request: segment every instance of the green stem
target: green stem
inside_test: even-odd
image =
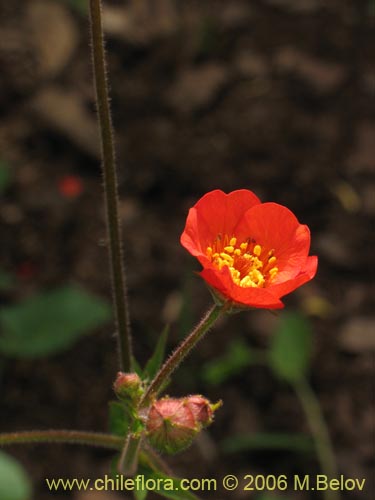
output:
[[[336,478],[338,473],[337,465],[329,432],[321,410],[320,404],[310,386],[306,380],[302,379],[294,384],[294,388],[304,410],[306,418],[315,442],[316,451],[322,472],[330,478]],[[325,500],[339,500],[340,496],[338,491],[328,489],[323,492]]]
[[[142,440],[142,436],[139,434],[128,433],[127,437],[121,453],[120,459],[118,463],[118,471],[123,474],[127,476],[133,476],[136,472],[138,464],[138,459]]]
[[[139,405],[142,408],[148,406],[154,397],[156,397],[168,379],[171,374],[180,364],[183,360],[209,330],[220,315],[225,309],[225,304],[223,305],[213,305],[208,311],[200,322],[195,328],[181,343],[167,360],[151,382]]]
[[[101,11],[102,11],[101,0],[90,0],[91,39],[94,79],[102,152],[102,163],[105,199],[106,215],[109,243],[109,252],[115,316],[118,335],[120,366],[123,371],[129,372],[132,368],[132,355],[127,293],[123,260],[123,253],[120,232],[120,221],[119,217],[117,179],[115,161],[115,154],[111,116],[109,104],[109,98],[104,47],[104,42]]]
[[[16,444],[39,443],[63,443],[88,445],[112,449],[121,449],[123,444],[123,438],[115,436],[109,434],[70,430],[47,430],[45,431],[29,431],[6,433],[0,434],[0,446],[3,446]]]

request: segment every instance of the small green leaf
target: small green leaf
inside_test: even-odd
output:
[[[111,433],[120,436],[125,436],[128,430],[130,424],[130,420],[123,405],[119,402],[115,401],[111,401],[109,404],[109,429]]]
[[[270,364],[276,375],[283,379],[293,383],[302,379],[306,374],[309,368],[309,363],[311,352],[311,328],[309,323],[305,317],[297,313],[284,313],[280,319],[280,323],[274,334],[270,348],[269,356]]]
[[[143,373],[145,378],[152,380],[158,371],[164,361],[166,342],[169,330],[169,326],[166,326],[159,337],[154,351],[151,357],[148,361],[144,369]]]
[[[229,344],[227,353],[223,357],[210,361],[203,366],[202,372],[202,376],[205,382],[211,385],[220,385],[226,380],[238,374],[255,361],[256,356],[243,340],[239,339],[236,339]]]
[[[31,496],[31,484],[29,479],[21,465],[12,457],[0,450],[0,496],[1,500],[30,500]]]
[[[136,360],[134,356],[132,356],[132,367],[134,372],[142,379],[143,379],[143,371],[140,365],[137,360]]]
[[[284,450],[302,452],[314,452],[314,447],[313,440],[308,436],[301,434],[275,433],[254,433],[252,434],[242,434],[233,436],[226,439],[221,443],[221,447],[225,453],[236,453],[244,451],[265,449],[276,450]]]
[[[1,327],[0,344],[0,351],[9,356],[24,358],[28,358],[44,356],[67,349],[80,337],[107,322],[110,318],[111,311],[109,305],[101,299],[95,297],[83,290],[72,286],[66,286],[59,289],[32,297],[16,305],[0,309],[0,323]]]

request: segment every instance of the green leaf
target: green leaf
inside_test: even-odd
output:
[[[274,334],[270,347],[269,358],[270,364],[276,375],[285,380],[292,383],[299,381],[305,376],[309,368],[312,341],[311,336],[311,328],[309,323],[305,317],[297,313],[284,313],[280,319],[280,323]]]
[[[166,342],[169,330],[169,326],[166,326],[159,337],[159,338],[154,351],[151,357],[148,361],[145,367],[143,372],[143,376],[149,380],[152,380],[158,371],[164,361]]]
[[[134,372],[139,375],[140,378],[143,379],[143,371],[140,365],[137,360],[136,360],[134,356],[132,356],[132,367]]]
[[[211,385],[220,385],[226,380],[238,374],[256,360],[256,354],[247,345],[244,341],[240,339],[231,341],[228,347],[228,352],[223,357],[210,361],[203,366],[202,372],[202,376],[205,382]]]
[[[12,457],[0,450],[0,496],[1,500],[30,500],[31,496],[31,484],[29,479],[21,465]]]
[[[95,297],[83,290],[72,286],[65,287],[29,298],[16,305],[0,308],[0,324],[1,328],[0,343],[0,351],[9,356],[24,358],[40,357],[65,350],[71,346],[78,338],[105,323],[110,319],[111,310],[107,302]]]
[[[0,160],[0,194],[6,191],[6,190],[10,184],[12,179],[11,178],[10,168],[4,161]]]
[[[273,450],[284,450],[302,452],[314,452],[314,446],[313,441],[310,437],[303,434],[273,433],[255,433],[253,434],[244,434],[236,435],[226,439],[221,443],[221,447],[225,453],[236,453],[244,451],[268,449]]]
[[[161,487],[152,491],[165,498],[168,498],[174,500],[199,500],[199,498],[195,495],[189,491],[184,491],[181,487],[181,483],[182,479],[168,476],[160,471],[156,471],[144,466],[140,466],[137,473],[144,476],[145,485],[148,479],[153,480],[151,484],[156,483]]]
[[[120,436],[125,436],[128,430],[130,424],[130,420],[123,405],[119,402],[115,401],[111,401],[109,404],[109,429],[111,433]]]

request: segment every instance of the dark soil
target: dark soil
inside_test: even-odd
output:
[[[373,260],[369,225],[375,210],[375,187],[373,183],[375,144],[374,86],[374,2],[367,0],[260,0],[125,2],[105,1],[108,62],[118,157],[119,185],[135,351],[139,360],[145,363],[165,322],[172,323],[169,350],[176,344],[183,329],[196,322],[211,302],[210,294],[193,272],[200,268],[178,243],[188,209],[204,193],[217,187],[227,192],[241,187],[253,190],[263,200],[286,204],[312,231],[312,253],[320,256],[318,277],[285,300],[287,310],[301,309],[310,317],[314,330],[314,350],[310,381],[320,401],[332,439],[340,472],[349,478],[367,478],[366,490],[341,493],[346,500],[372,498],[371,470],[374,466],[374,412],[373,401],[374,353],[374,286],[368,266]],[[101,297],[110,298],[100,171],[100,162],[91,74],[87,19],[74,8],[74,2],[51,0],[0,0],[0,108],[0,159],[12,166],[13,182],[0,201],[1,269],[18,274],[19,287],[3,297],[6,304],[67,282],[78,283]],[[203,393],[212,400],[224,399],[214,424],[190,449],[168,461],[181,477],[223,478],[226,474],[287,474],[320,474],[319,464],[313,456],[289,451],[249,451],[229,455],[221,452],[220,441],[237,433],[266,432],[310,433],[295,393],[263,367],[250,367],[220,386],[210,387],[201,378],[201,365],[225,353],[230,342],[237,337],[255,347],[267,347],[275,320],[267,311],[252,311],[225,319],[210,335],[176,375],[169,394]],[[114,397],[111,388],[117,369],[117,357],[112,325],[86,336],[67,352],[37,361],[1,359],[1,432],[29,429],[68,428],[105,431],[107,427],[107,402]],[[119,493],[47,492],[44,478],[99,477],[108,471],[112,457],[110,452],[76,446],[37,445],[9,449],[24,465],[35,483],[35,500],[73,498],[79,500],[125,498]],[[83,181],[83,193],[73,200],[59,193],[59,182],[66,174],[77,176]],[[215,493],[201,493],[204,498],[253,498],[252,492],[226,492],[222,487]],[[286,498],[321,499],[320,492],[289,492]],[[188,296],[191,309],[180,322],[180,303]]]

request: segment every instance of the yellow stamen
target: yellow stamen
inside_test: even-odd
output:
[[[257,256],[258,257],[259,257],[262,251],[262,247],[259,245],[255,245],[253,250],[253,254]]]
[[[234,251],[234,247],[231,245],[227,246],[225,246],[224,249],[227,253],[233,253]]]
[[[273,265],[276,261],[276,257],[274,256],[273,256],[268,259],[268,263],[269,265]]]
[[[234,283],[237,285],[245,288],[250,287],[266,287],[274,278],[278,272],[278,267],[275,266],[277,259],[274,253],[274,249],[264,252],[264,248],[259,244],[255,244],[255,241],[250,237],[238,245],[236,236],[230,238],[225,234],[223,235],[219,234],[213,242],[212,246],[208,246],[206,250],[206,255],[216,267],[220,270],[224,267],[228,268]]]

